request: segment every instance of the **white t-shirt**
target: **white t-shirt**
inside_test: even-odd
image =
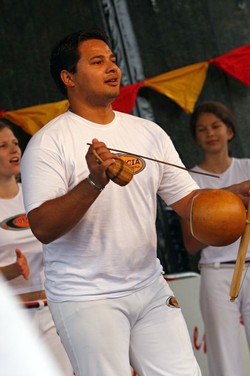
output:
[[[19,183],[19,192],[14,198],[8,199],[0,199],[0,265],[5,266],[16,262],[16,256],[15,249],[18,248],[23,252],[27,259],[30,269],[30,273],[29,280],[25,280],[22,275],[12,280],[8,281],[14,293],[18,294],[30,292],[44,290],[44,280],[43,263],[42,246],[40,242],[35,238],[30,229],[25,212],[22,193],[22,187]]]
[[[22,159],[22,180],[24,188],[24,199],[27,212],[39,206],[45,201],[65,194],[90,174],[86,163],[85,156],[93,138],[104,141],[108,147],[128,151],[127,159],[130,163],[140,167],[128,186],[122,187],[110,181],[79,223],[68,233],[44,247],[46,281],[45,286],[48,299],[54,301],[79,300],[91,300],[109,297],[123,296],[152,283],[163,272],[156,255],[157,240],[155,225],[157,205],[156,198],[157,192],[169,206],[198,187],[186,171],[144,159],[129,158],[129,153],[134,153],[183,166],[171,140],[163,130],[153,122],[133,116],[116,112],[114,120],[106,125],[92,123],[69,111],[50,122],[31,138]]]
[[[242,159],[232,158],[232,162],[228,169],[223,173],[217,175],[220,177],[219,179],[202,175],[194,174],[190,173],[194,179],[198,184],[202,188],[219,189],[224,188],[228,186],[242,182],[246,180],[250,179],[250,159]],[[218,247],[208,246],[202,250],[201,255],[200,263],[212,263],[229,261],[236,260],[237,255],[239,247],[240,239],[237,240],[237,241],[227,246],[222,247]],[[197,166],[196,165],[193,169],[199,172],[207,172]],[[249,244],[247,253],[247,257],[250,257],[250,246]]]

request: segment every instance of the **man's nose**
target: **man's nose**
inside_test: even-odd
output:
[[[108,71],[112,71],[114,72],[118,70],[119,69],[116,63],[115,63],[111,61],[110,60],[107,64],[107,69]]]

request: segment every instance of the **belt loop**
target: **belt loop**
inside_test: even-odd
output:
[[[37,300],[38,306],[39,304],[38,309],[41,310],[45,307],[47,306],[47,301],[45,300]]]
[[[214,262],[214,267],[215,269],[219,269],[221,267],[221,263],[219,262],[215,263]]]
[[[47,299],[42,299],[44,300],[41,300],[25,302],[22,303],[23,306],[29,309],[37,308],[38,309],[42,309],[42,308],[47,306],[48,305],[47,303]]]
[[[38,309],[40,310],[43,309],[43,308],[45,305],[43,300],[37,300],[37,302],[39,305]]]

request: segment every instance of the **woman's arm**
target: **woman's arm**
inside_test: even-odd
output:
[[[7,280],[11,280],[16,278],[22,275],[26,281],[29,277],[30,272],[29,267],[27,260],[25,256],[21,251],[20,249],[16,249],[15,251],[17,256],[16,258],[16,262],[12,264],[2,267],[0,267],[0,271]]]

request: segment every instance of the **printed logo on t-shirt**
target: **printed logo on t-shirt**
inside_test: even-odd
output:
[[[133,155],[119,154],[118,153],[119,157],[120,158],[126,162],[129,165],[133,168],[134,172],[134,174],[137,174],[143,170],[146,166],[146,164],[142,157],[138,157]]]
[[[5,230],[15,231],[26,230],[30,228],[28,220],[26,214],[22,213],[8,218],[4,220],[0,223],[0,228],[1,228]]]

